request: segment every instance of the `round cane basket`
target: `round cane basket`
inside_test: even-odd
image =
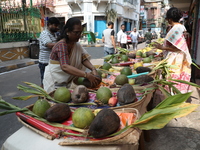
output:
[[[61,138],[59,141],[59,145],[65,146],[72,145],[112,145],[125,144],[138,146],[139,145],[138,143],[140,136],[141,132],[142,131],[137,128],[129,128],[120,134],[109,138],[99,139],[93,140],[91,141],[84,138],[82,140],[78,140],[75,138],[69,138],[71,137],[62,140],[62,135]],[[21,123],[28,128],[40,135],[50,140],[56,139],[53,136],[46,133],[32,126],[23,120],[18,117],[19,122]],[[140,116],[140,115],[137,109],[133,108],[119,108],[121,109],[117,109],[113,110],[116,112],[127,113],[134,113],[137,120]],[[33,104],[28,106],[26,107],[31,110],[33,106]],[[51,105],[53,105],[52,102]]]
[[[125,144],[138,145],[139,137],[140,139],[141,130],[140,130],[136,128],[130,128],[120,134],[113,137],[108,138],[94,141],[82,140],[76,140],[68,138],[63,141],[59,143],[59,145],[63,145],[67,146],[68,145],[110,145]],[[123,108],[119,109],[116,109],[113,111],[117,112],[134,113],[135,113],[137,117],[135,118],[139,118],[140,115],[137,109],[131,108]]]

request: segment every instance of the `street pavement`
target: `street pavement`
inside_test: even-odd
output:
[[[188,115],[184,117],[174,119],[169,122],[164,128],[156,130],[150,130],[145,134],[146,138],[149,134],[150,137],[148,142],[145,142],[145,149],[148,150],[200,150],[200,107],[198,107],[195,112],[193,112]],[[24,58],[26,59],[17,60],[13,60],[0,63],[0,73],[19,68],[39,63],[37,59]],[[192,87],[192,95],[190,99],[187,101],[193,104],[200,104],[199,99],[199,89]],[[99,58],[97,59],[92,59],[91,62],[95,65],[103,64],[103,59]],[[144,43],[138,45],[138,48],[142,48],[144,47]]]

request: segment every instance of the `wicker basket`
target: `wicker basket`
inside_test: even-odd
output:
[[[130,128],[128,129],[122,133],[116,136],[110,138],[99,140],[92,141],[84,140],[77,140],[69,138],[68,138],[63,141],[58,144],[60,145],[65,145],[63,146],[72,145],[112,145],[125,144],[129,144],[137,146],[139,145],[138,143],[140,136],[141,132],[142,131],[136,128]],[[138,119],[139,115],[140,116],[137,110],[138,109],[130,108],[122,108],[120,109],[116,109],[113,111],[118,112],[135,113]]]
[[[135,146],[138,147],[138,143],[140,136],[141,132],[142,131],[136,128],[130,128],[118,135],[113,137],[100,140],[95,140],[89,141],[88,139],[78,140],[74,138],[70,138],[64,139],[63,142],[61,138],[60,140],[62,141],[58,144],[63,146],[72,145],[109,145],[126,144],[130,144]],[[56,138],[51,135],[47,135],[49,134],[45,133],[34,127],[22,120],[18,117],[19,122],[21,123],[28,128],[40,135],[50,140],[52,140]],[[120,109],[117,109],[113,111],[118,112],[133,113],[136,115],[136,119],[137,119],[141,116],[140,115],[137,109],[131,108],[124,108]],[[26,107],[29,108],[31,110],[33,106],[33,104],[29,106]]]
[[[147,110],[147,106],[151,100],[154,92],[154,90],[153,90],[149,92],[146,92],[145,96],[142,97],[142,99],[136,102],[120,106],[114,107],[109,108],[111,109],[127,108],[134,108],[138,110],[141,115],[145,113]],[[150,85],[142,86],[133,86],[134,89],[136,93],[146,88],[150,88],[155,86],[152,84],[148,84]],[[112,91],[116,92],[120,89],[119,88],[117,89],[112,89]]]

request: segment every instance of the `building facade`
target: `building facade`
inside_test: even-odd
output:
[[[115,31],[118,32],[120,29],[121,24],[125,24],[127,32],[133,29],[134,27],[138,28],[139,22],[140,0],[66,0],[68,1],[62,0],[55,0],[54,4],[53,5],[47,12],[46,16],[51,17],[51,16],[60,17],[64,17],[66,22],[66,20],[71,17],[76,17],[80,19],[83,23],[86,23],[86,30],[89,31],[96,33],[96,38],[102,38],[102,34],[103,30],[107,28],[107,22],[109,21],[113,21],[115,25],[114,26]],[[108,20],[108,15],[112,15],[112,20]],[[109,13],[111,14],[105,14],[107,13],[105,12]]]

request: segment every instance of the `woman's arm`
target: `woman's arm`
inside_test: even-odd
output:
[[[74,67],[68,64],[64,64],[62,65],[63,64],[60,65],[62,70],[68,74],[75,75],[73,76],[85,77],[85,72]]]
[[[94,75],[97,75],[98,74],[96,69],[91,63],[88,59],[86,59],[82,62],[84,66],[91,70]]]
[[[66,64],[60,65],[62,70],[67,73],[72,75],[80,77],[84,77],[88,79],[91,82],[92,86],[96,87],[99,83],[100,78],[99,78],[93,75],[98,75],[98,74],[95,67],[92,65],[88,59],[86,59],[83,63],[84,67],[85,66],[92,71],[92,73],[88,73],[74,67],[70,65]]]
[[[182,51],[180,50],[174,46],[172,45],[168,47],[166,46],[164,46],[158,43],[155,43],[154,46],[155,47],[158,49],[169,51],[173,52],[177,52]]]

